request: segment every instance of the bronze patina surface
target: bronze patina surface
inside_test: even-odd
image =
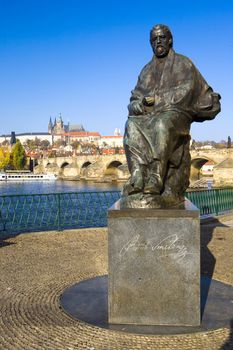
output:
[[[192,121],[200,122],[213,119],[220,111],[220,95],[212,90],[190,59],[173,51],[173,38],[170,29],[164,25],[155,25],[150,32],[150,41],[154,54],[151,61],[143,68],[139,76],[137,84],[133,91],[130,99],[128,119],[126,125],[124,139],[124,144],[129,170],[131,175],[123,190],[122,207],[143,207],[162,208],[180,206],[184,198],[184,193],[189,184],[190,164],[189,144],[190,138],[190,128]]]

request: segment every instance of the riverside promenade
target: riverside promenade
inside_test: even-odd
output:
[[[196,349],[209,350],[233,350],[233,325],[214,331],[181,335],[138,335],[114,331],[95,327],[73,319],[67,315],[60,307],[59,298],[64,289],[82,280],[107,274],[108,270],[107,253],[107,229],[103,228],[69,230],[60,232],[54,231],[39,233],[28,233],[0,240],[0,264],[1,268],[0,281],[0,350],[139,350],[192,350]],[[218,220],[201,225],[202,258],[202,273],[211,276],[215,279],[233,285],[233,215],[218,217]]]

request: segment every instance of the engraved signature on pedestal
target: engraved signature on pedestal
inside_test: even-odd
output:
[[[153,252],[157,254],[159,258],[171,256],[175,259],[179,260],[183,260],[186,256],[192,254],[188,252],[187,247],[183,243],[181,238],[179,238],[177,234],[173,234],[167,236],[161,240],[156,242],[154,239],[150,240],[144,241],[140,239],[140,235],[136,235],[125,244],[121,249],[119,255],[121,259],[127,252],[132,251],[136,252],[137,251],[149,251]]]

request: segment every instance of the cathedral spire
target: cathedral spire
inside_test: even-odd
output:
[[[51,133],[52,133],[53,127],[51,116],[50,117],[48,125],[48,132]]]

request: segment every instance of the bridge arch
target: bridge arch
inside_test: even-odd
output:
[[[62,163],[60,167],[62,169],[63,169],[69,165],[70,164],[66,161]]]
[[[91,161],[86,161],[82,164],[81,169],[85,169],[86,168],[93,163],[89,162]]]
[[[104,172],[104,177],[113,180],[117,180],[119,177],[119,169],[118,169],[123,163],[118,160],[112,160],[108,165],[107,163],[106,168]]]
[[[87,175],[87,168],[93,164],[88,160],[86,161],[81,165],[80,172],[80,176],[81,178],[85,178]]]
[[[106,167],[106,169],[117,168],[123,164],[123,163],[117,160],[114,160],[110,162]]]
[[[198,156],[200,157],[196,157],[192,159],[191,160],[191,165],[190,178],[192,181],[197,180],[199,180],[201,175],[200,171],[203,165],[209,161],[213,162],[215,164],[217,163],[211,159],[207,158],[208,157]]]

